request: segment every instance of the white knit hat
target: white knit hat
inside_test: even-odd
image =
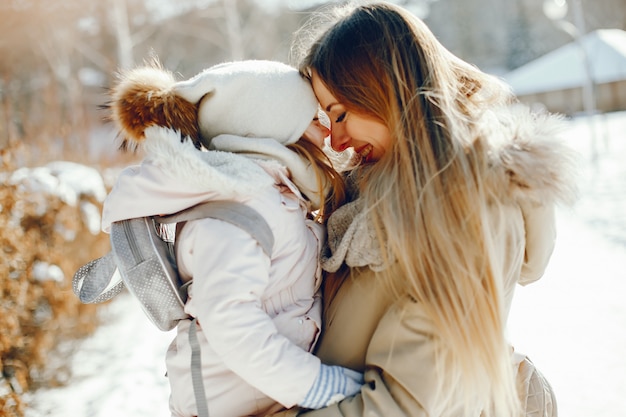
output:
[[[301,76],[296,69],[280,62],[256,60],[246,60],[220,64],[207,69],[189,80],[176,83],[173,90],[177,95],[193,103],[200,102],[198,113],[198,120],[203,143],[207,145],[216,135],[225,134],[261,138],[272,138],[284,145],[295,143],[302,135],[317,113],[318,103],[309,82]]]

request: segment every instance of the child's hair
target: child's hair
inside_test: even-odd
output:
[[[320,208],[315,217],[317,221],[325,221],[329,215],[345,201],[345,187],[343,179],[340,173],[335,170],[329,158],[317,145],[306,139],[303,138],[293,144],[287,145],[287,147],[302,157],[308,160],[314,170],[316,176],[321,203]],[[326,189],[325,184],[331,185]]]

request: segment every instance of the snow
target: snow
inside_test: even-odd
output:
[[[575,41],[569,43],[509,72],[504,77],[518,96],[541,92],[561,90],[585,85],[588,76],[586,72],[582,47],[588,59],[593,80],[597,84],[609,83],[626,79],[626,31],[618,29],[600,29],[585,35],[579,44]]]
[[[17,186],[28,192],[29,201],[36,204],[38,214],[44,214],[47,210],[48,196],[55,196],[65,203],[71,206],[79,205],[82,221],[91,233],[95,235],[99,233],[101,221],[100,210],[86,199],[93,198],[99,202],[103,202],[107,194],[103,176],[94,168],[85,166],[77,163],[65,161],[53,161],[44,166],[32,168],[25,167],[15,170],[12,174],[0,173],[0,181]],[[61,230],[61,226],[57,226],[57,231],[62,233],[67,241],[72,241],[75,237],[73,232]],[[19,206],[24,202],[18,202],[17,209],[13,210],[14,217],[12,221],[19,222],[21,216]]]
[[[96,169],[72,162],[64,161],[49,162],[46,166],[31,168],[23,167],[13,172],[8,179],[8,183],[22,187],[33,194],[56,195],[68,205],[76,206],[81,196],[92,196],[99,202],[104,201],[107,193],[101,175]]]
[[[556,393],[560,415],[566,417],[626,417],[626,292],[626,167],[623,162],[626,158],[626,112],[595,116],[593,124],[582,118],[570,121],[566,139],[584,156],[581,171],[581,198],[573,208],[558,208],[558,234],[556,247],[547,271],[541,280],[526,287],[518,287],[510,316],[509,333],[516,350],[526,353],[550,381]],[[30,396],[26,417],[60,416],[67,417],[143,416],[167,417],[169,388],[165,373],[164,354],[173,336],[173,332],[162,332],[152,325],[128,293],[124,292],[102,309],[104,324],[68,358],[72,365],[73,375],[66,387],[38,391]],[[32,171],[34,178],[41,174]]]
[[[61,388],[39,391],[31,397],[31,406],[26,412],[26,417],[60,416],[67,417],[143,416],[158,417],[170,417],[168,405],[169,386],[165,373],[165,351],[173,336],[173,332],[162,332],[152,325],[136,302],[128,292],[123,292],[102,310],[104,323],[94,335],[80,344],[80,348],[72,355],[73,375],[68,386]]]
[[[561,209],[558,213],[558,231],[557,244],[546,273],[540,281],[517,290],[510,319],[510,333],[516,348],[527,354],[550,381],[556,393],[560,416],[626,417],[626,309],[626,215],[626,167],[623,162],[626,157],[626,112],[597,117],[594,121],[596,145],[590,124],[580,119],[572,124],[568,134],[573,146],[588,157],[581,174],[581,197],[573,209]],[[597,155],[595,162],[591,159],[595,151]]]
[[[51,281],[62,282],[65,278],[64,274],[62,270],[59,266],[50,264],[46,262],[40,261],[36,261],[33,265],[33,279],[40,281]]]

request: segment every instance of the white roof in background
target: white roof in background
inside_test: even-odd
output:
[[[578,43],[572,42],[559,48],[504,75],[505,81],[511,85],[516,95],[523,95],[578,87],[584,85],[587,81],[587,75],[585,70],[583,56]],[[618,29],[601,29],[587,34],[581,40],[589,58],[594,82],[598,84],[626,79],[626,31]]]

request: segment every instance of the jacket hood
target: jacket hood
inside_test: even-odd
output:
[[[545,113],[532,113],[528,107],[519,105],[486,115],[483,121],[490,147],[490,161],[499,177],[507,182],[508,186],[503,188],[509,193],[504,198],[510,198],[518,202],[529,201],[540,204],[547,203],[573,204],[577,197],[577,183],[579,155],[568,145],[560,135],[566,126],[563,117]],[[498,180],[495,186],[502,190],[501,184]]]
[[[484,186],[500,203],[523,206],[544,205],[551,207],[555,203],[572,204],[576,197],[576,166],[579,156],[558,136],[565,126],[561,118],[553,115],[531,113],[529,109],[517,106],[512,108],[504,108],[484,114],[478,131],[488,151],[489,175],[485,180]],[[332,214],[327,223],[328,237],[326,246],[322,255],[322,268],[330,272],[336,272],[344,262],[353,268],[366,266],[375,271],[384,270],[388,265],[374,236],[363,199],[358,197],[356,177],[347,176],[348,191],[354,198]]]
[[[252,159],[234,153],[217,151],[204,152],[197,150],[190,140],[182,141],[180,133],[167,128],[152,126],[145,130],[146,139],[142,146],[147,155],[140,165],[128,167],[121,172],[112,190],[105,200],[103,209],[102,228],[107,233],[112,222],[131,218],[161,214],[170,214],[199,203],[214,199],[224,199],[238,201],[243,201],[274,186],[276,180]]]

